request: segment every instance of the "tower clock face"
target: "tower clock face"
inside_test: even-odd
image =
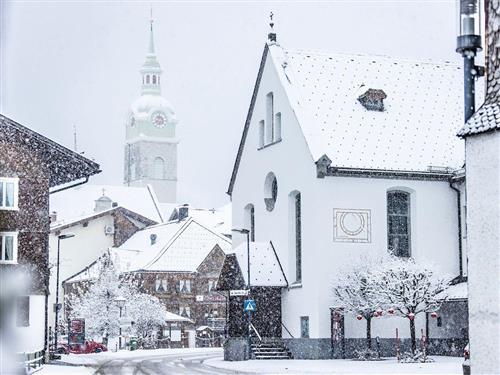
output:
[[[162,128],[165,127],[167,123],[167,119],[166,115],[162,112],[155,112],[154,114],[153,112],[152,119],[153,125],[158,128]]]

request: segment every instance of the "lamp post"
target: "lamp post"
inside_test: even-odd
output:
[[[464,122],[467,122],[475,111],[475,78],[484,75],[484,67],[475,66],[475,57],[477,53],[482,50],[481,43],[480,6],[481,0],[457,0],[459,12],[459,34],[457,38],[457,46],[456,51],[462,55],[464,60]]]
[[[242,234],[246,234],[247,242],[247,287],[249,295],[248,295],[250,299],[251,297],[251,293],[250,289],[251,287],[250,274],[251,276],[250,269],[250,245],[249,247],[250,239],[250,231],[247,229],[237,229],[233,228],[232,231],[237,232]],[[250,358],[251,348],[250,325],[251,327],[251,312],[249,311],[247,312],[248,322],[247,332],[248,346],[248,358]]]
[[[55,311],[54,334],[54,351],[57,351],[58,335],[59,329],[58,325],[59,309],[60,309],[59,302],[59,283],[60,261],[60,244],[61,240],[62,240],[74,237],[75,235],[71,233],[64,234],[58,235],[57,255],[56,276],[56,294]]]
[[[119,319],[120,317],[119,325],[120,323],[119,330],[119,349],[121,349],[122,345],[122,330],[121,326],[122,310],[125,305],[126,301],[126,300],[123,296],[119,296],[115,298],[115,302],[116,302],[119,308]]]

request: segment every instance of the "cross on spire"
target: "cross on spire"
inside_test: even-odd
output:
[[[271,11],[269,15],[270,21],[269,23],[270,27],[270,31],[268,34],[268,40],[271,42],[276,43],[276,33],[274,29],[275,22],[274,21],[274,13]]]
[[[153,12],[152,3],[150,6],[150,41],[149,46],[148,53],[153,54],[155,53],[154,45],[153,30]]]

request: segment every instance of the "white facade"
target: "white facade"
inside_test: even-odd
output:
[[[18,326],[16,320],[18,313],[11,316],[12,321],[12,325],[14,327],[15,342],[18,347],[16,348],[16,352],[22,352],[31,353],[43,350],[44,348],[45,332],[45,296],[41,295],[29,295],[29,324],[26,326]]]
[[[467,202],[467,240],[469,285],[469,308],[471,364],[473,373],[482,374],[490,374],[498,372],[500,368],[500,344],[498,332],[500,332],[499,318],[500,314],[500,289],[499,285],[500,265],[500,197],[500,132],[495,131],[466,137]]]
[[[396,177],[390,173],[374,178],[335,176],[317,177],[316,161],[325,153],[332,158],[332,166],[362,168],[383,168],[383,160],[369,157],[370,153],[376,155],[387,151],[383,148],[377,151],[377,145],[383,145],[387,140],[372,140],[366,144],[373,149],[366,153],[362,145],[379,124],[393,126],[398,116],[389,108],[383,113],[366,111],[356,102],[353,111],[362,111],[366,123],[365,134],[359,134],[360,146],[356,147],[356,134],[342,134],[349,131],[349,122],[327,143],[328,134],[321,140],[321,130],[337,126],[326,118],[318,123],[316,114],[319,103],[331,101],[336,87],[327,87],[324,94],[306,92],[305,85],[297,85],[297,67],[283,56],[281,47],[271,44],[264,65],[243,148],[240,152],[231,186],[233,227],[250,229],[245,208],[253,204],[255,221],[255,242],[272,242],[277,252],[290,286],[282,291],[282,321],[294,337],[300,337],[300,317],[309,317],[309,338],[330,338],[330,308],[337,307],[333,301],[331,280],[347,263],[347,258],[355,254],[379,253],[387,251],[387,191],[397,189],[410,193],[411,243],[411,255],[417,261],[433,262],[452,279],[459,274],[457,196],[445,178],[440,180],[422,177],[418,179]],[[365,220],[364,238],[357,242],[334,241],[334,209],[362,210]],[[409,337],[409,320],[395,317],[373,319],[372,336],[394,337],[397,326],[402,337]],[[296,282],[293,195],[300,191],[301,201],[302,275],[300,282]],[[452,164],[443,165],[447,153],[442,150],[434,153],[429,163],[424,160],[414,160],[420,172],[423,165],[433,165],[432,160],[438,160],[439,166],[460,167],[460,141],[458,151],[449,152]],[[264,201],[266,196],[265,179],[271,171],[277,178],[277,199],[273,210],[269,212]],[[268,96],[272,91],[273,113],[280,115],[279,136],[272,140],[262,135],[269,131]],[[345,318],[345,336],[351,338],[366,337],[366,322]],[[351,156],[342,157],[333,143],[352,140]],[[412,163],[412,157],[405,155],[411,145],[395,144],[394,149],[404,155],[405,163]],[[388,165],[394,169],[405,170],[405,165],[397,167],[398,155],[393,153]],[[233,249],[246,240],[245,236],[234,233]],[[425,317],[421,315],[416,318],[417,332],[425,328]],[[353,124],[354,132],[363,131],[363,122]],[[377,88],[388,90],[389,86],[377,87],[377,79],[373,77],[372,84]],[[349,116],[333,113],[344,121],[349,121]],[[391,131],[378,129],[390,138]],[[398,113],[404,110],[394,98],[392,103],[398,103]],[[311,85],[323,85],[315,78]],[[426,115],[431,124],[425,126],[432,128],[432,118]],[[342,148],[347,152],[348,145],[342,143]],[[387,116],[382,120],[377,120],[376,116]],[[314,60],[318,57],[312,53],[310,57]],[[454,126],[448,126],[451,135]],[[308,104],[317,100],[315,105]]]
[[[61,286],[62,282],[75,274],[104,254],[106,250],[114,245],[114,241],[113,234],[106,234],[105,227],[114,227],[114,217],[110,214],[89,220],[85,226],[81,222],[75,225],[59,230],[55,227],[51,230],[49,238],[49,261],[51,268],[49,287],[50,291],[48,309],[48,327],[54,327],[55,312],[53,307],[56,301],[56,284],[57,260],[58,236],[71,233],[75,235],[75,237],[60,240],[59,278],[59,303],[64,304],[64,292]],[[64,319],[64,311],[60,310],[60,319]]]

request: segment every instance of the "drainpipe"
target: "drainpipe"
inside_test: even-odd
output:
[[[462,234],[462,223],[461,200],[461,193],[458,188],[454,186],[455,183],[451,177],[449,183],[450,188],[454,190],[457,194],[457,198],[458,228],[458,232],[459,264],[459,276],[461,282],[463,278],[463,257]]]

